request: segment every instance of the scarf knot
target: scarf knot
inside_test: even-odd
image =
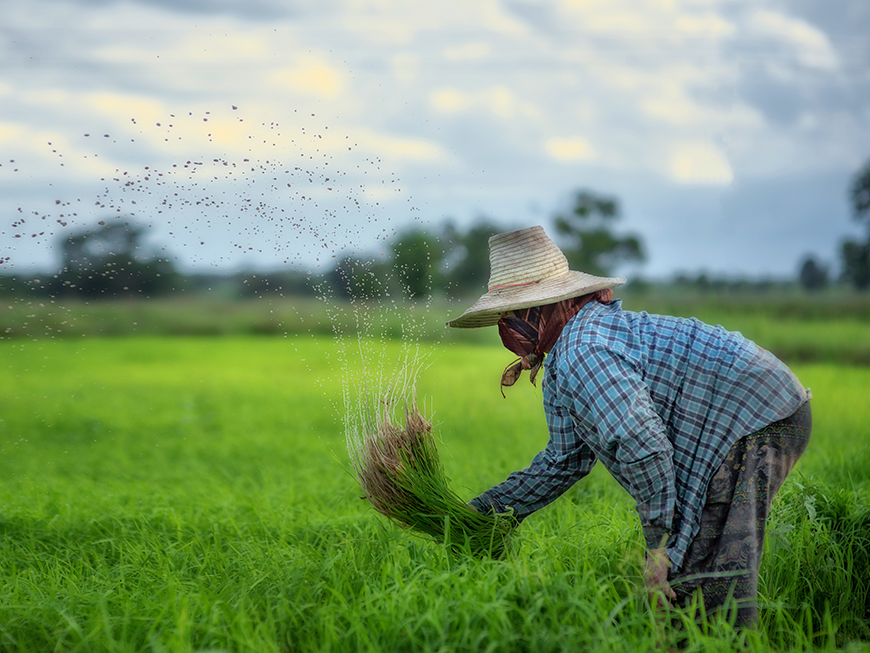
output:
[[[499,319],[498,328],[502,342],[507,349],[517,355],[519,359],[508,365],[503,372],[501,380],[501,392],[504,397],[504,387],[514,385],[521,375],[523,370],[529,370],[531,383],[535,386],[535,380],[547,354],[552,348],[568,321],[591,301],[609,302],[612,297],[612,290],[607,289],[600,291],[564,300],[555,303],[513,311]]]

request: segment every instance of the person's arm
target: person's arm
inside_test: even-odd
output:
[[[550,437],[547,447],[536,455],[528,467],[520,471],[511,473],[505,481],[493,487],[468,503],[478,511],[512,512],[519,521],[555,500],[581,478],[587,475],[597,460],[590,448],[577,438],[573,423],[567,410],[560,407],[554,410],[546,410]]]
[[[655,412],[649,392],[637,366],[609,347],[591,344],[570,351],[559,373],[564,377],[562,399],[596,428],[590,434],[603,463],[635,500],[647,547],[652,550],[664,547],[672,529],[675,505],[675,472],[672,460],[673,448],[666,436],[664,424]]]
[[[576,387],[576,392],[567,394],[565,400],[573,403],[574,410],[595,425],[595,443],[602,451],[602,462],[634,498],[642,526],[647,549],[644,570],[644,581],[653,606],[661,606],[677,598],[668,581],[668,571],[671,565],[666,545],[672,530],[675,506],[675,471],[673,465],[673,448],[666,436],[664,424],[655,411],[649,392],[637,364],[609,347],[590,345],[575,351],[566,369],[570,387]]]

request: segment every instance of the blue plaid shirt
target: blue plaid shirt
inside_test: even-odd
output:
[[[511,510],[520,520],[553,501],[591,470],[598,459],[635,500],[648,548],[666,547],[676,571],[698,530],[708,484],[732,445],[741,437],[792,414],[809,396],[794,374],[774,356],[740,335],[696,320],[623,311],[619,300],[606,304],[590,302],[568,323],[547,357],[543,374],[543,400],[550,436],[548,444],[524,470],[513,473],[504,481],[470,502],[480,509]]]

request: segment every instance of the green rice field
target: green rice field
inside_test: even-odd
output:
[[[599,467],[559,500],[523,523],[505,560],[467,559],[389,523],[361,498],[346,452],[343,421],[346,397],[354,402],[359,368],[399,370],[408,356],[423,363],[416,392],[438,435],[441,456],[454,490],[468,499],[525,465],[548,440],[539,392],[524,379],[501,398],[498,380],[511,355],[492,343],[468,341],[407,345],[398,340],[361,340],[324,335],[134,336],[0,339],[0,651],[647,651],[679,646],[688,651],[870,650],[870,367],[844,363],[824,353],[792,365],[813,392],[814,434],[808,450],[776,501],[762,564],[760,628],[738,633],[726,622],[697,623],[687,615],[673,615],[684,627],[665,627],[648,608],[641,578],[643,540],[631,498]]]

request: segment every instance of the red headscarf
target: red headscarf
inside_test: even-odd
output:
[[[530,381],[534,386],[536,376],[546,356],[558,338],[567,322],[584,306],[591,301],[609,302],[613,294],[612,288],[603,290],[549,304],[516,311],[501,318],[498,323],[499,334],[505,347],[519,356],[519,360],[507,366],[503,373],[501,381],[502,393],[504,397],[503,387],[514,385],[524,369],[530,370]]]

